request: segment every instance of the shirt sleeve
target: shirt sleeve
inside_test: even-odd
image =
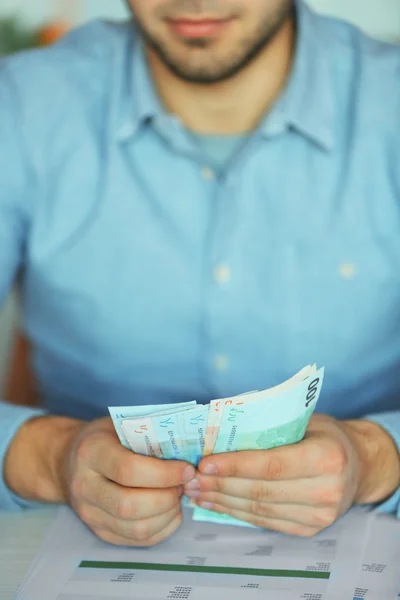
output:
[[[372,421],[384,428],[392,437],[400,454],[400,411],[394,411],[392,412],[382,413],[366,416],[365,419]],[[395,491],[393,495],[384,502],[375,507],[378,511],[395,514],[400,519],[400,488]]]
[[[0,171],[1,176],[0,193],[0,307],[4,304],[18,271],[24,266],[24,256],[34,191],[33,174],[29,164],[23,132],[22,111],[19,110],[19,100],[10,73],[8,61],[3,59],[0,63]],[[0,401],[0,509],[19,510],[33,504],[16,497],[7,487],[4,480],[4,459],[9,446],[20,427],[31,418],[43,414],[43,411],[13,406],[4,401]]]

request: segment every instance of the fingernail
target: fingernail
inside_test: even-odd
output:
[[[206,475],[217,475],[218,471],[218,469],[216,465],[214,464],[207,464],[202,470],[202,472]]]
[[[198,498],[201,494],[200,490],[191,490],[186,489],[185,494],[187,497],[192,498]]]
[[[183,472],[182,479],[182,484],[186,484],[195,478],[195,474],[196,474],[194,467],[190,465],[188,465]]]
[[[199,490],[200,488],[200,484],[198,480],[197,479],[193,479],[188,483],[186,484],[185,489],[188,490],[192,491],[195,490]]]
[[[200,506],[205,509],[208,510],[212,510],[214,506],[214,504],[210,502],[200,502],[199,505]]]

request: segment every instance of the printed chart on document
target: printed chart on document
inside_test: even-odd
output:
[[[365,536],[365,523],[356,512],[346,516],[330,530],[309,539],[296,538],[257,529],[246,529],[192,521],[186,514],[184,524],[173,537],[153,548],[117,548],[100,542],[71,514],[64,512],[64,537],[59,526],[60,555],[57,561],[57,548],[53,547],[52,570],[58,581],[53,590],[49,588],[45,594],[33,585],[31,589],[30,598],[66,600],[100,600],[126,598],[161,600],[218,600],[223,597],[232,600],[249,600],[265,598],[266,591],[273,592],[273,600],[322,600],[345,597],[344,590],[348,590],[351,579],[355,586],[359,565],[359,545]],[[333,570],[337,575],[332,582],[330,575]],[[79,558],[76,551],[79,547]]]

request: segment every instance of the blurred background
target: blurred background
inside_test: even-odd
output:
[[[27,34],[35,34],[45,27],[44,41],[49,39],[65,27],[83,23],[89,19],[104,18],[120,19],[126,16],[127,12],[123,0],[0,0],[0,19],[15,18],[20,30],[24,29]],[[400,0],[308,0],[309,4],[319,11],[344,18],[354,23],[372,35],[385,40],[394,41],[400,41]],[[2,34],[0,41],[5,40]]]
[[[123,19],[128,15],[123,0],[0,0],[0,57],[22,49],[50,44],[69,29],[92,19],[104,18],[111,19]],[[318,11],[343,18],[357,25],[367,33],[379,39],[400,44],[400,0],[308,0],[309,4]],[[12,295],[0,311],[0,394],[12,345],[12,332],[17,320],[17,312],[15,300]]]

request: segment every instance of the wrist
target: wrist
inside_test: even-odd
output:
[[[381,426],[371,421],[363,420],[345,421],[350,437],[355,447],[360,465],[358,487],[355,499],[355,504],[375,504],[383,502],[393,494],[400,485],[400,455],[397,447],[391,435]]]
[[[60,417],[45,416],[34,418],[26,422],[17,433],[9,447],[5,457],[4,468],[5,483],[14,494],[27,500],[42,502],[62,503],[66,502],[63,468],[64,459],[68,454],[72,443],[85,424],[81,421]]]

